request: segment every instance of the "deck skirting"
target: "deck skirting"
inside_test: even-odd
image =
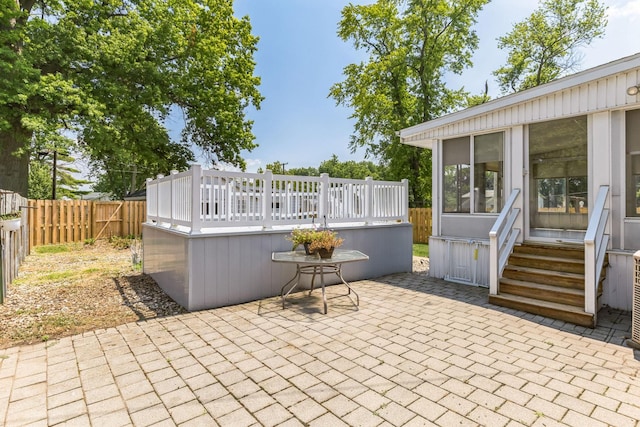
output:
[[[291,230],[230,231],[225,233],[207,234],[190,234],[145,223],[143,227],[144,258],[143,263],[144,272],[150,275],[166,293],[178,303],[190,311],[214,308],[247,302],[279,295],[280,289],[295,273],[295,266],[271,262],[271,252],[291,250],[291,243],[285,239]],[[412,227],[410,223],[394,223],[390,224],[333,227],[346,240],[341,248],[358,250],[370,256],[368,261],[344,265],[343,276],[349,281],[369,279],[400,272],[410,272],[412,268]]]

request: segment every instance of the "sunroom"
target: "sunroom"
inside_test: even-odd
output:
[[[640,95],[640,53],[403,130],[400,135],[402,143],[432,149],[433,173],[433,234],[430,240],[430,275],[453,281],[489,287],[489,300],[494,303],[588,326],[595,325],[599,308],[603,305],[624,310],[632,309],[633,253],[640,248]]]

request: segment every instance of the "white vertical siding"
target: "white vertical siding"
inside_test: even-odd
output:
[[[625,107],[639,103],[638,96],[626,96],[626,88],[640,83],[640,70],[634,69],[616,74],[607,76],[553,92],[531,99],[527,99],[517,103],[485,112],[468,118],[438,126],[403,137],[404,142],[453,138],[460,135],[509,127],[516,125],[598,112]]]
[[[633,307],[633,282],[634,262],[633,253],[627,253],[617,252],[608,254],[610,267],[606,270],[607,278],[603,286],[603,294],[601,298],[602,304],[618,309],[626,311],[631,311]]]

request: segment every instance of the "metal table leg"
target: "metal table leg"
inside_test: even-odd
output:
[[[285,306],[285,299],[299,283],[300,281],[300,266],[296,264],[296,272],[293,278],[286,283],[281,289],[282,307],[284,310]],[[296,281],[295,282],[292,287],[288,290],[286,294],[283,294],[286,287],[294,281]]]

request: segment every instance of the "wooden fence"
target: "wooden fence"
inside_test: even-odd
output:
[[[413,243],[428,243],[430,237],[432,233],[432,208],[409,208],[409,222],[411,222],[413,226]]]
[[[116,201],[56,200],[29,200],[29,217],[28,221],[29,229],[29,248],[40,245],[82,242],[88,239],[108,238],[114,236],[140,236],[142,232],[142,224],[146,219],[146,201]]]
[[[19,266],[28,253],[28,232],[27,227],[25,227],[27,215],[26,211],[27,199],[16,193],[0,190],[0,215],[16,212],[21,212],[20,227],[16,230],[8,230],[4,223],[0,230],[0,303],[4,302],[8,284],[10,284],[17,275]]]

